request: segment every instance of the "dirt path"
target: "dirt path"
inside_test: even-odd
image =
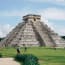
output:
[[[17,62],[13,60],[15,59],[12,58],[0,58],[0,65],[21,65]]]

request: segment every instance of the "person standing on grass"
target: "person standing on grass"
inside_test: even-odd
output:
[[[25,53],[27,50],[27,48],[25,44],[23,44],[24,50]]]
[[[25,45],[24,49],[25,53],[27,51],[27,47]]]
[[[17,47],[17,54],[20,54],[20,49],[21,48]]]

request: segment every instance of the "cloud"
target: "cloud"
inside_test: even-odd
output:
[[[53,19],[56,20],[65,20],[65,10],[63,10],[55,8],[48,8],[44,10],[41,10],[39,13],[43,16],[48,19],[52,19],[51,20]]]
[[[53,1],[60,2],[65,2],[65,0],[55,0]]]
[[[28,9],[18,10],[6,11],[0,11],[0,16],[20,16],[21,17],[27,14],[40,14],[44,17],[48,19],[56,19],[59,20],[57,19],[61,20],[65,20],[65,9],[52,8],[48,8],[34,11],[35,10],[31,10],[29,7]]]
[[[65,27],[63,26],[59,27],[61,26],[55,26],[54,24],[54,29],[57,34],[58,32],[60,36],[65,36]]]
[[[21,16],[21,17],[27,14],[30,14],[35,12],[33,11],[29,8],[24,8],[21,10],[17,10],[5,11],[0,11],[0,16]]]
[[[1,25],[0,23],[0,37],[5,37],[14,27],[9,24]]]
[[[65,28],[63,26],[63,28],[59,30],[59,34],[63,36],[64,34],[65,36]]]
[[[36,2],[65,2],[65,0],[29,0],[27,1]]]
[[[0,11],[0,16],[22,16],[20,15],[24,12],[20,11],[12,10],[14,11]]]
[[[65,0],[27,0],[27,1],[39,3],[52,3],[57,5],[61,5],[65,6]]]

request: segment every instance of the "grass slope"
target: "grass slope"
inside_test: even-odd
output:
[[[36,47],[31,47],[33,48],[28,48],[26,52],[24,52],[24,48],[19,49],[21,50],[21,54],[33,54],[39,58],[40,65],[65,65],[65,49],[61,49],[61,48],[54,50],[56,49],[50,48],[38,47],[34,48]],[[4,49],[0,49],[0,53],[4,56],[2,57],[14,57],[16,54],[17,53],[15,48],[2,48]]]

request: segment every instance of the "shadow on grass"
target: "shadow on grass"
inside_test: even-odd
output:
[[[65,56],[44,56],[43,59],[44,61],[57,63],[65,63]]]

